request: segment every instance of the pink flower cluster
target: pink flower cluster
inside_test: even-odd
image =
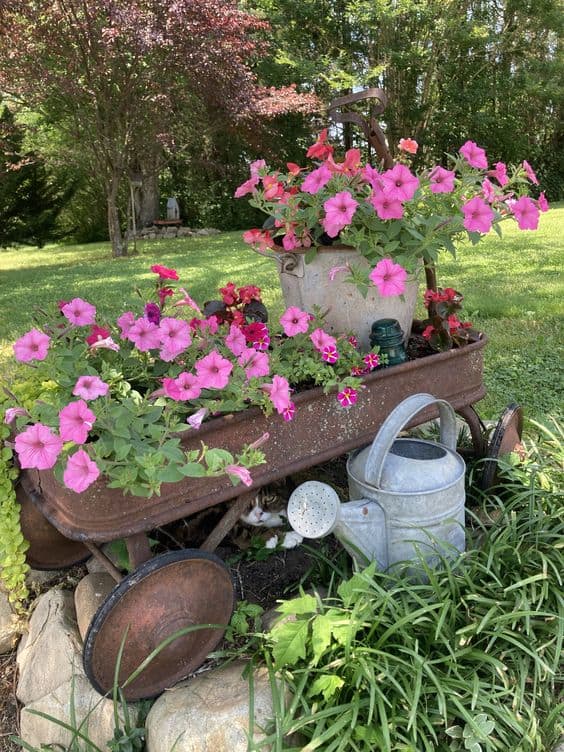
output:
[[[78,378],[72,393],[83,398],[69,403],[59,411],[59,429],[58,434],[51,428],[41,423],[32,424],[15,437],[15,448],[20,466],[24,468],[34,468],[40,470],[50,469],[55,465],[64,447],[64,442],[72,442],[78,445],[84,445],[97,418],[84,400],[94,400],[109,393],[109,385],[96,376],[83,375]],[[99,476],[99,468],[83,448],[73,454],[68,456],[63,476],[64,483],[69,488],[79,493],[89,487]],[[22,414],[21,410],[16,409],[18,414]]]

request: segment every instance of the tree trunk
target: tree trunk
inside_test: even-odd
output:
[[[143,175],[142,184],[137,193],[136,209],[137,215],[137,227],[142,228],[151,225],[153,221],[159,218],[159,197],[158,174],[150,174],[148,175]]]
[[[107,212],[109,236],[112,247],[112,253],[113,257],[121,257],[127,255],[127,246],[124,242],[122,234],[117,203],[119,181],[115,176],[110,179],[106,192],[107,198]]]

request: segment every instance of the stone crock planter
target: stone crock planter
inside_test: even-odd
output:
[[[332,268],[351,264],[358,267],[370,268],[368,261],[352,247],[340,245],[318,247],[316,257],[309,263],[305,263],[305,252],[295,252],[277,253],[280,281],[286,306],[295,306],[311,312],[315,304],[323,311],[328,310],[325,328],[333,334],[351,331],[356,335],[363,350],[369,350],[369,336],[372,323],[381,318],[397,319],[405,336],[409,335],[416,305],[419,284],[417,279],[412,278],[407,282],[404,296],[382,297],[375,286],[371,285],[365,299],[354,284],[344,281],[347,276],[346,272],[338,273],[332,282],[328,275]]]

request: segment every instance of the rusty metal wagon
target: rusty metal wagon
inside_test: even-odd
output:
[[[333,395],[316,388],[297,394],[295,419],[287,424],[278,414],[268,417],[255,408],[213,419],[183,440],[185,449],[197,448],[203,440],[210,448],[219,445],[236,452],[250,436],[268,432],[270,437],[264,448],[267,463],[254,469],[252,487],[241,492],[241,487],[234,487],[228,478],[192,478],[173,484],[163,484],[161,497],[145,498],[124,495],[119,489],[107,489],[101,479],[79,495],[59,484],[51,471],[24,470],[17,492],[21,504],[22,530],[30,542],[29,563],[36,568],[52,569],[73,565],[93,554],[116,581],[116,586],[96,612],[84,642],[84,669],[95,687],[104,694],[111,689],[122,635],[128,629],[119,678],[123,682],[156,647],[180,628],[201,624],[227,625],[235,601],[229,571],[213,551],[232,528],[258,488],[341,455],[370,442],[388,414],[401,400],[421,390],[422,384],[437,397],[449,401],[469,426],[475,456],[486,457],[489,451],[480,420],[472,405],[485,396],[482,374],[485,336],[468,346],[377,371],[366,377],[356,405],[342,409]],[[220,641],[225,629],[212,627],[187,633],[170,643],[124,691],[129,700],[153,696],[195,670]],[[225,501],[233,502],[200,548],[152,556],[147,532]],[[124,537],[134,572],[124,577],[101,549],[101,544]],[[495,453],[510,451],[520,437],[520,413],[512,412],[508,431],[507,418],[494,446]],[[435,416],[427,409],[416,416],[413,426]]]

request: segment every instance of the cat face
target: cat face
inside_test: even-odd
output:
[[[254,527],[258,527],[269,528],[282,526],[285,522],[285,515],[283,509],[275,510],[269,510],[265,505],[260,503],[260,499],[255,498],[251,507],[247,512],[240,516],[240,520],[244,523]]]

